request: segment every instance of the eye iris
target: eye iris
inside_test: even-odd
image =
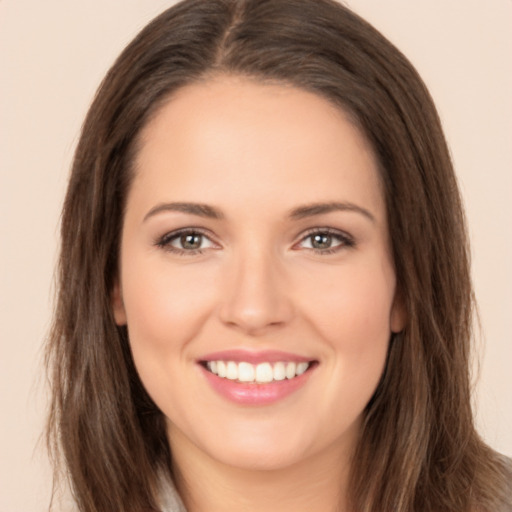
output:
[[[316,234],[312,236],[312,247],[316,249],[323,249],[331,247],[332,243],[332,238],[330,235],[324,234]]]
[[[184,249],[196,249],[200,248],[202,240],[202,235],[198,234],[185,234],[180,237],[180,241],[181,245]]]

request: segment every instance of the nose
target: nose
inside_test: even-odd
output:
[[[253,336],[258,336],[278,327],[286,325],[293,318],[293,306],[290,297],[290,288],[284,271],[275,258],[262,252],[249,255],[241,255],[231,261],[221,292],[222,298],[219,310],[220,319],[223,323],[244,333]]]

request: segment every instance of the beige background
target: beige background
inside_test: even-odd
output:
[[[147,21],[173,2],[161,0],[90,0],[83,2],[68,0],[0,0],[0,385],[0,512],[45,511],[50,485],[48,466],[36,445],[42,428],[44,403],[41,345],[50,319],[52,274],[56,253],[58,219],[69,165],[81,122],[99,80],[122,48]],[[512,370],[512,136],[512,0],[348,0],[348,4],[374,24],[408,56],[420,71],[437,102],[459,175],[467,208],[474,255],[474,278],[485,337],[476,404],[479,428],[484,438],[499,451],[512,456]]]

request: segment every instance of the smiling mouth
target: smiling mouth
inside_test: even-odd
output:
[[[270,362],[264,362],[257,364],[241,361],[240,362],[219,360],[213,360],[211,361],[202,361],[201,364],[207,371],[221,378],[241,383],[268,384],[268,383],[291,380],[302,375],[313,367],[317,363],[316,361],[302,362],[288,362],[284,361],[272,363]]]

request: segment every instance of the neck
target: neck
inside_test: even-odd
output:
[[[186,450],[182,450],[183,438],[180,443],[174,443],[173,452],[174,471],[177,488],[188,512],[239,512],[244,509],[253,512],[299,512],[315,510],[326,512],[346,512],[346,489],[349,470],[349,455],[342,449],[332,446],[320,453],[285,468],[266,470],[258,470],[228,466],[206,455],[190,443]]]

